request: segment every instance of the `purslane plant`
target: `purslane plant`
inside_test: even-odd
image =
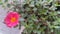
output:
[[[20,30],[20,26],[22,26],[22,24],[25,28],[25,30],[21,33],[24,34],[52,34],[53,33],[54,34],[54,29],[57,28],[55,27],[60,25],[60,17],[59,8],[57,7],[60,7],[60,5],[58,4],[60,4],[59,0],[12,0],[9,4],[8,0],[5,0],[5,2],[3,2],[0,3],[2,6],[3,8],[5,6],[5,8],[8,7],[10,12],[11,9],[11,11],[15,11],[22,16],[19,17],[19,26],[18,24]],[[5,3],[5,5],[3,4]]]

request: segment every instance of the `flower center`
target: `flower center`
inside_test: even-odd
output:
[[[10,20],[12,24],[15,20],[16,20],[13,16]]]

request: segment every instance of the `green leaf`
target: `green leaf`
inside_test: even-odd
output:
[[[6,2],[8,2],[8,0],[3,1]]]
[[[59,18],[57,20],[60,24],[60,18]]]
[[[49,2],[51,0],[46,0]]]
[[[0,5],[4,4],[2,2],[2,0],[0,0]]]
[[[6,4],[8,5],[6,6],[10,8],[10,4]]]
[[[0,6],[1,5],[4,3],[0,2]]]
[[[37,34],[40,34],[42,32],[38,31],[37,30]]]

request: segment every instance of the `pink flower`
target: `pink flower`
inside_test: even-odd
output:
[[[8,13],[5,18],[4,21],[7,26],[11,28],[12,27],[16,26],[18,23],[19,14],[16,12],[11,12],[13,11],[9,12]]]

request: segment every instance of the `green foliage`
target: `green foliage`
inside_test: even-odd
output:
[[[13,3],[11,4],[7,3],[6,6],[10,8],[10,10],[17,11],[21,16],[24,20],[25,21],[18,21],[21,23],[19,24],[25,26],[25,29],[23,33],[21,34],[39,34],[43,33],[44,34],[44,33],[47,27],[49,30],[49,32],[52,32],[50,30],[52,30],[56,27],[54,26],[59,26],[60,24],[60,14],[59,16],[58,11],[55,11],[56,5],[56,1],[52,0],[54,1],[46,0],[41,1],[43,0],[26,0],[21,3],[23,4],[18,3],[21,1],[15,1],[17,0],[13,1]],[[5,0],[5,3],[9,1],[7,0]],[[51,1],[52,3],[50,6]],[[1,1],[0,4],[2,4]],[[54,10],[53,11],[53,9],[54,9]],[[49,34],[49,33],[48,32],[48,34]]]
[[[8,0],[3,1],[6,2],[8,2]]]

